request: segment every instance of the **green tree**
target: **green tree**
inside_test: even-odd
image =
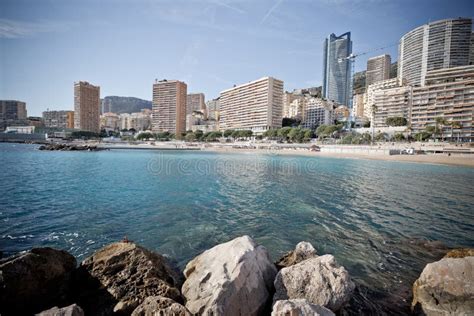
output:
[[[457,121],[452,121],[450,125],[451,125],[451,136],[452,140],[454,137],[453,132],[454,134],[454,129],[461,129],[462,127],[461,123]],[[459,134],[461,133],[458,133],[458,141],[459,139]]]
[[[304,132],[304,139],[305,141],[309,141],[313,138],[314,134],[312,130],[310,129],[305,129],[303,130]]]
[[[167,131],[163,132],[159,132],[155,134],[155,139],[160,140],[169,140],[171,138],[171,134]]]
[[[277,135],[284,140],[287,140],[290,132],[293,128],[289,127],[284,127],[280,129],[278,129]]]
[[[241,135],[239,130],[234,130],[231,134],[230,136],[235,139],[239,138],[240,136]]]
[[[407,124],[407,119],[403,117],[390,117],[386,118],[386,125],[391,126],[406,126]]]
[[[385,141],[386,139],[384,133],[378,132],[375,136],[375,140],[378,141]]]
[[[319,126],[316,130],[316,134],[319,136],[322,135],[320,136],[324,136],[324,134],[325,130],[328,125],[323,124]]]
[[[341,141],[342,144],[352,144],[354,136],[353,138],[353,135],[349,135],[351,134],[344,136]]]
[[[422,131],[420,132],[415,134],[414,137],[417,141],[424,141],[428,139],[433,135],[427,131]]]
[[[84,131],[80,130],[82,131],[75,131],[71,133],[71,137],[74,138],[78,138],[87,139],[96,138],[100,137],[99,133],[97,133],[89,131]]]
[[[145,133],[141,133],[135,138],[138,140],[143,140],[150,139],[154,138],[154,135],[153,134],[148,132],[143,132]]]
[[[401,133],[395,133],[393,137],[395,141],[403,141],[405,140],[405,136]]]
[[[203,137],[203,133],[204,135],[203,131],[199,130],[196,130],[194,133],[194,134],[196,138],[196,139],[200,141]]]
[[[193,132],[190,132],[186,133],[185,137],[185,141],[195,141],[197,139],[195,134]]]
[[[437,117],[435,118],[436,128],[436,135],[440,135],[442,140],[443,142],[444,140],[444,135],[443,130],[444,126],[448,124],[445,118],[441,117]]]
[[[227,129],[229,130],[225,130],[224,133],[224,137],[231,137],[232,133],[233,135],[234,130]]]

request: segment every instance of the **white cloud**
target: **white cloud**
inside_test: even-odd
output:
[[[69,29],[72,23],[62,23],[47,21],[29,22],[31,21],[21,21],[8,19],[4,19],[0,18],[0,38],[4,38],[11,39],[29,37],[34,35],[38,33],[55,32],[64,31]]]

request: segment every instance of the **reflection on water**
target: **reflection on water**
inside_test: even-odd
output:
[[[357,302],[383,310],[382,301],[404,306],[413,281],[427,262],[439,259],[445,253],[445,246],[474,246],[474,215],[472,210],[474,170],[469,168],[362,160],[246,154],[218,154],[198,152],[116,151],[102,152],[41,152],[29,145],[0,144],[1,161],[0,230],[0,250],[8,254],[38,246],[53,246],[65,249],[82,259],[104,244],[121,239],[125,234],[130,239],[176,259],[180,266],[207,248],[240,235],[248,234],[267,247],[275,259],[302,240],[310,241],[320,254],[331,253],[349,270],[359,287],[353,306],[346,313],[357,313]],[[431,242],[440,241],[443,245]]]

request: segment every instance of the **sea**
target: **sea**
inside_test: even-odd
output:
[[[242,235],[248,235],[265,247],[275,261],[301,241],[311,242],[319,254],[333,254],[338,262],[346,268],[358,286],[357,303],[374,306],[393,305],[408,308],[412,284],[427,263],[440,259],[450,247],[474,247],[474,168],[442,165],[358,159],[283,155],[271,151],[259,153],[222,153],[202,151],[158,150],[111,150],[95,152],[61,151],[40,151],[36,145],[0,143],[0,250],[5,257],[36,247],[53,247],[66,250],[75,255],[79,262],[106,244],[126,238],[165,256],[181,270],[190,259],[207,249]],[[354,307],[354,313],[365,311],[360,307]]]

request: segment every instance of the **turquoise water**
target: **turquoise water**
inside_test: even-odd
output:
[[[7,255],[36,246],[50,246],[65,249],[82,259],[104,244],[122,239],[126,235],[129,239],[174,258],[180,267],[203,250],[240,235],[248,234],[267,247],[274,259],[302,240],[310,241],[320,253],[333,253],[340,263],[345,265],[358,283],[380,289],[409,287],[426,262],[440,255],[437,250],[444,246],[474,246],[474,168],[364,160],[287,156],[267,154],[222,154],[198,152],[120,150],[96,152],[47,152],[38,150],[36,145],[10,144],[0,143],[0,250]]]

